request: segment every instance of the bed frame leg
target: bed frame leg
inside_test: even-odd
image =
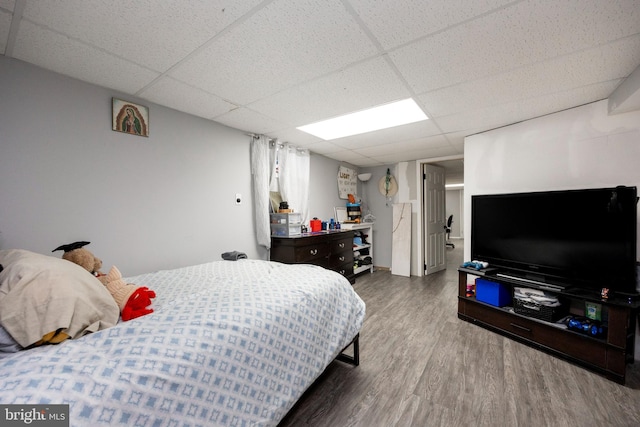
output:
[[[337,360],[357,366],[359,365],[359,332],[350,344],[345,347],[342,351],[336,358]],[[348,355],[343,353],[350,345],[353,345],[353,356]]]

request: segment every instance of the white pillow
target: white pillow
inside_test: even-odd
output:
[[[83,268],[73,262],[20,249],[0,250],[0,263],[5,268],[0,274],[0,323],[21,346],[26,347],[42,339],[44,335],[60,329],[72,338],[77,338],[85,334],[113,326],[117,323],[119,316],[119,309],[113,297],[97,278]]]

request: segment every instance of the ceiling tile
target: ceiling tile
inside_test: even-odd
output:
[[[457,149],[461,153],[463,153],[464,141],[465,137],[471,134],[479,133],[481,131],[468,130],[470,131],[455,132],[444,134],[447,139],[453,147]]]
[[[333,158],[344,162],[349,163],[355,166],[368,166],[375,165],[381,163],[374,159],[357,153],[349,150],[333,153],[325,154],[326,157]]]
[[[640,32],[640,14],[636,1],[604,2],[597,0],[578,0],[554,2],[552,8],[545,0],[538,0],[519,3],[491,14],[447,30],[392,52],[389,55],[415,91],[420,93],[500,73],[526,65],[602,44]],[[493,28],[500,31],[487,30]]]
[[[423,121],[367,133],[332,140],[336,145],[350,149],[377,146],[407,140],[415,139],[421,137],[425,137],[438,134],[440,132],[431,119]]]
[[[450,150],[451,146],[445,137],[441,135],[437,135],[429,138],[423,138],[369,147],[361,150],[356,148],[354,151],[362,154],[366,154],[372,157],[378,157],[398,153],[406,153],[406,152],[445,148]]]
[[[148,70],[98,49],[92,48],[80,42],[38,26],[24,20],[20,24],[20,26],[13,51],[13,57],[65,75],[130,94],[134,94],[144,86],[157,77],[158,73]]]
[[[386,163],[367,157],[357,160],[357,162],[358,163],[354,162],[352,164],[359,167],[373,167],[386,165]],[[336,159],[339,160],[341,159]]]
[[[267,133],[267,136],[278,139],[282,142],[296,141],[294,145],[301,147],[307,147],[319,142],[322,142],[323,140],[317,137],[302,131],[298,130],[294,128],[286,128],[288,129],[280,130],[276,131],[277,135],[271,132]]]
[[[386,164],[391,164],[404,161],[409,161],[419,159],[424,159],[435,158],[458,154],[452,147],[436,147],[434,148],[427,148],[411,150],[401,152],[395,151],[391,151],[383,155],[377,156],[369,156],[372,158]]]
[[[640,34],[607,45],[556,58],[496,75],[447,87],[419,95],[418,100],[426,106],[435,118],[455,113],[519,100],[557,92],[562,92],[597,82],[618,81],[631,73],[640,61]],[[589,68],[583,65],[589,63]]]
[[[280,118],[293,126],[300,126],[329,118],[410,97],[410,93],[383,57],[376,57],[330,74],[283,91],[248,105],[253,109],[267,115],[272,115]]]
[[[355,10],[385,49],[389,49],[430,34],[435,33],[453,25],[459,24],[472,18],[513,2],[513,0],[466,0],[432,1],[417,0],[405,1],[401,4],[396,0],[373,1],[369,0],[348,0]]]
[[[163,77],[156,82],[151,86],[142,91],[139,95],[143,98],[158,104],[163,105],[184,112],[208,119],[219,116],[238,107],[227,102],[218,97],[175,80],[169,77]]]
[[[245,105],[300,83],[345,67],[351,63],[377,54],[376,48],[338,0],[317,1],[311,0],[279,1],[273,2],[250,18],[219,37],[199,53],[190,58],[171,74],[178,79],[190,82],[233,103]]]
[[[119,2],[99,0],[82,0],[82,7],[75,1],[39,0],[26,2],[23,16],[30,21],[43,25],[52,30],[69,36],[157,71],[163,72],[199,47],[260,2],[260,0],[244,0],[240,2],[231,2],[223,0],[190,0],[187,7],[181,2],[173,2],[154,0]]]
[[[453,143],[452,145],[456,150],[459,154],[464,154],[464,142],[460,143],[456,142],[457,143]]]
[[[619,82],[614,81],[601,83],[593,85],[519,101],[507,103],[437,118],[438,123],[444,133],[471,130],[475,132],[484,131],[563,110],[606,98]]]
[[[331,142],[327,141],[322,141],[309,145],[305,147],[314,152],[325,155],[337,153],[341,152],[345,152],[344,148],[337,146]]]
[[[252,133],[261,134],[266,134],[276,129],[282,129],[286,127],[283,123],[246,108],[241,107],[228,112],[214,118],[215,121],[231,127]]]

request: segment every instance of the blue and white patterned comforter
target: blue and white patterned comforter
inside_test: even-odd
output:
[[[70,404],[70,426],[126,425],[131,426],[263,426],[276,425],[315,379],[361,329],[366,307],[346,279],[337,273],[309,265],[288,265],[264,261],[242,260],[237,262],[223,261],[130,277],[126,281],[155,290],[154,313],[75,340],[12,354],[0,360],[0,403],[44,404]]]

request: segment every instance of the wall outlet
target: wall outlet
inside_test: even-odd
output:
[[[235,203],[236,205],[240,205],[242,202],[242,195],[240,193],[236,193],[235,199]]]

